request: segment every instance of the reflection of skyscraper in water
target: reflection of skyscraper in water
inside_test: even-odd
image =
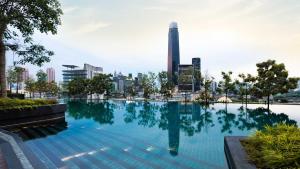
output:
[[[178,155],[179,144],[180,134],[180,118],[178,108],[178,103],[176,102],[172,102],[168,103],[168,127],[169,145],[169,151],[172,156],[174,156]]]

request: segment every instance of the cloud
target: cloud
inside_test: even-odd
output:
[[[160,6],[152,6],[148,7],[145,7],[144,10],[151,11],[167,11],[168,9],[168,8]]]
[[[78,28],[75,32],[77,34],[82,34],[94,32],[99,30],[100,29],[110,26],[111,24],[103,22],[99,21],[101,22],[97,22],[87,23],[81,24],[82,26]]]
[[[64,14],[68,14],[73,12],[79,9],[77,8],[79,7],[72,6],[68,6],[70,7],[64,7],[63,10]]]

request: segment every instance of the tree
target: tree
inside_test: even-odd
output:
[[[16,85],[17,83],[16,88],[16,92],[18,95],[19,87],[19,83],[20,83],[24,80],[22,76],[23,71],[24,73],[24,68],[20,67],[15,67],[16,77]]]
[[[5,54],[7,50],[11,50],[15,52],[21,58],[17,62],[22,64],[29,63],[34,64],[39,66],[46,62],[50,61],[49,57],[53,55],[54,53],[45,49],[45,47],[38,44],[34,44],[32,37],[36,29],[42,33],[47,33],[49,32],[53,34],[57,34],[57,26],[61,24],[60,17],[62,15],[62,11],[60,8],[60,3],[56,0],[40,0],[36,1],[20,0],[1,0],[0,3],[0,84],[1,88],[0,93],[0,97],[6,97],[6,81],[5,76],[6,58]]]
[[[135,87],[133,82],[131,81],[130,80],[130,84],[125,85],[125,87],[124,92],[125,90],[125,95],[127,95],[133,97],[137,95],[136,87]]]
[[[211,85],[214,79],[214,78],[209,76],[208,73],[206,73],[203,79],[202,85],[203,85],[204,90],[205,91],[201,92],[200,98],[203,100],[205,100],[205,104],[208,104],[209,99],[211,99]]]
[[[56,82],[53,81],[49,83],[48,82],[46,87],[47,93],[48,93],[53,96],[56,96],[57,95],[59,91],[59,87],[58,87]]]
[[[98,94],[110,93],[110,92],[112,89],[112,75],[110,74],[99,74],[95,76],[94,76],[92,80],[90,81],[91,89],[91,94],[95,93]]]
[[[67,86],[69,94],[72,96],[77,96],[81,97],[83,95],[87,94],[87,81],[83,78],[75,78],[69,82]]]
[[[8,68],[7,75],[7,81],[9,85],[10,93],[12,93],[12,85],[17,82],[17,74],[14,68],[14,66],[13,68],[12,66]]]
[[[36,83],[33,78],[29,78],[29,79],[25,81],[25,90],[29,92],[30,97],[31,99],[33,95],[34,98],[34,93],[36,90]]]
[[[221,75],[222,73],[222,77],[223,81],[220,81],[218,86],[221,92],[224,93],[225,93],[226,101],[227,102],[228,97],[228,93],[234,91],[235,87],[235,85],[233,81],[232,80],[232,73],[230,70],[228,73],[222,72]]]
[[[238,75],[240,79],[237,79],[235,82],[238,87],[238,92],[241,96],[242,100],[242,104],[244,101],[244,96],[245,98],[245,103],[247,107],[248,99],[248,95],[249,95],[251,90],[252,90],[254,82],[255,82],[255,77],[250,74],[245,75],[245,73],[244,75],[243,73]]]
[[[174,95],[173,94],[175,87],[174,83],[170,80],[169,81],[168,74],[166,71],[163,71],[158,74],[158,80],[160,85],[160,89],[159,91],[162,96],[168,101],[168,98],[170,98]]]
[[[151,94],[155,93],[156,89],[156,77],[155,73],[151,72],[147,73],[149,74],[143,74],[142,80],[141,84],[144,92],[144,97],[145,99],[149,99]]]
[[[270,97],[272,95],[274,95],[280,93],[287,93],[290,89],[294,89],[297,88],[297,82],[300,78],[289,78],[288,76],[288,72],[285,68],[285,66],[283,63],[279,64],[277,64],[275,60],[267,60],[267,61],[259,63],[256,64],[257,68],[257,72],[258,74],[256,79],[256,83],[254,85],[257,96],[262,97],[267,97],[267,101],[268,109],[269,111]]]
[[[36,75],[37,79],[36,83],[35,87],[36,85],[36,91],[40,94],[40,98],[42,97],[42,93],[46,92],[47,90],[47,75],[44,71],[40,70],[39,70]]]

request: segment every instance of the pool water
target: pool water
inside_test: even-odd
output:
[[[268,113],[259,105],[248,105],[247,109],[240,104],[215,104],[208,107],[203,106],[194,103],[188,104],[173,102],[168,103],[158,102],[137,102],[115,101],[102,102],[78,101],[65,101],[68,105],[65,121],[56,124],[40,127],[25,128],[16,132],[22,137],[25,142],[48,168],[99,168],[103,169],[134,168],[176,169],[174,168],[199,169],[217,169],[228,168],[224,152],[224,136],[236,135],[237,136],[247,136],[252,133],[257,129],[262,129],[264,125],[273,125],[279,123],[284,123],[300,125],[300,106],[284,105],[275,105],[271,106],[272,112]]]

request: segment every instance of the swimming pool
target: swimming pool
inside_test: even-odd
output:
[[[206,107],[193,103],[187,104],[175,102],[166,103],[160,102],[137,102],[115,101],[102,102],[78,101],[67,101],[68,107],[65,122],[41,127],[37,127],[25,128],[16,132],[22,137],[25,142],[48,168],[147,168],[164,169],[169,168],[206,169],[227,168],[226,159],[224,153],[224,136],[232,135],[241,136],[247,136],[257,129],[261,129],[265,124],[272,125],[281,122],[300,125],[300,106],[284,105],[275,105],[271,106],[272,113],[267,113],[265,109],[259,107],[263,105],[248,105],[247,109],[240,104],[216,104]]]

